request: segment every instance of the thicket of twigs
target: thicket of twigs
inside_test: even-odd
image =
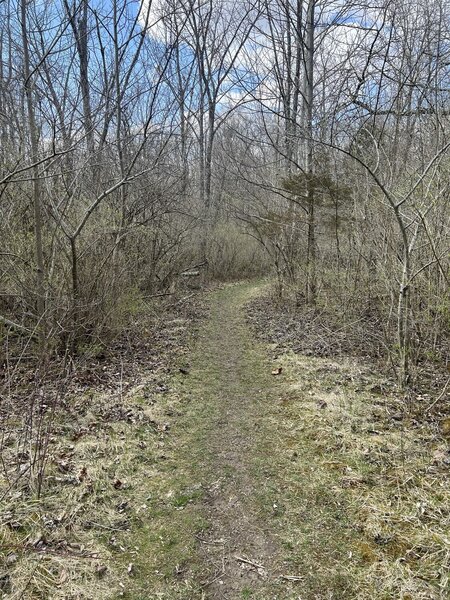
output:
[[[187,290],[213,279],[227,280],[271,274],[277,278],[277,297],[305,309],[308,327],[322,310],[345,316],[342,328],[333,331],[348,346],[356,327],[369,332],[403,388],[411,384],[419,362],[445,369],[446,333],[449,325],[448,198],[450,176],[448,104],[449,16],[446,2],[381,2],[376,9],[361,2],[165,2],[95,2],[87,0],[40,3],[6,0],[0,4],[0,256],[1,414],[4,426],[0,446],[7,450],[11,426],[20,430],[15,473],[3,466],[7,491],[29,475],[33,493],[41,490],[52,418],[81,362],[100,356],[131,327],[147,302],[191,294]]]

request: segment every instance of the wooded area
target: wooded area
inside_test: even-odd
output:
[[[19,480],[30,479],[34,490],[41,494],[50,432],[45,415],[59,400],[78,363],[96,358],[139,323],[140,315],[149,311],[163,318],[167,298],[175,303],[209,284],[267,277],[272,281],[271,307],[299,319],[321,319],[335,336],[358,336],[355,353],[379,360],[407,399],[410,390],[433,393],[418,409],[424,414],[442,401],[448,389],[450,189],[450,5],[448,0],[381,0],[377,3],[353,0],[64,0],[53,1],[5,0],[0,2],[0,356],[3,431],[0,446],[2,456],[18,422],[21,447],[33,447],[33,458],[25,473],[4,466],[9,494]]]
[[[394,355],[400,383],[407,384],[412,363],[425,353],[438,357],[441,334],[448,322],[448,184],[449,19],[447,2],[387,2],[376,8],[356,2],[162,2],[139,5],[135,2],[1,3],[1,123],[2,269],[1,316],[5,336],[20,337],[27,354],[72,353],[125,325],[130,308],[140,297],[169,292],[183,270],[208,260],[207,278],[230,279],[276,271],[280,295],[293,294],[298,304],[332,303],[344,313],[363,306],[377,318],[386,352]]]

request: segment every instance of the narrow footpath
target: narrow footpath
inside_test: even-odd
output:
[[[302,395],[283,372],[277,376],[271,372],[278,367],[265,345],[257,341],[246,320],[245,305],[255,294],[261,293],[261,286],[251,283],[228,286],[213,293],[209,318],[201,327],[192,353],[173,380],[172,390],[166,399],[166,412],[172,416],[169,434],[157,457],[149,457],[147,461],[154,463],[145,500],[148,513],[138,524],[134,540],[137,556],[133,556],[135,574],[125,596],[133,599],[236,600],[249,598],[253,600],[346,599],[353,597],[351,579],[346,572],[353,535],[345,510],[332,488],[334,473],[325,472],[315,444],[303,434],[302,416],[296,404]]]

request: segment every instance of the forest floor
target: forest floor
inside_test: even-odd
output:
[[[208,313],[162,385],[156,401],[145,394],[145,384],[131,389],[121,401],[129,411],[141,411],[141,417],[111,425],[106,438],[88,432],[76,449],[78,466],[89,463],[76,489],[77,505],[90,527],[75,527],[82,549],[90,547],[90,555],[71,555],[70,564],[62,558],[42,566],[56,548],[43,533],[34,550],[50,550],[21,581],[38,589],[38,576],[55,581],[44,595],[18,594],[24,587],[17,584],[9,598],[127,598],[131,600],[258,600],[443,599],[449,597],[450,542],[449,537],[450,490],[448,483],[449,447],[444,435],[433,423],[419,423],[407,414],[401,400],[369,362],[342,357],[337,360],[301,355],[258,341],[249,320],[249,303],[262,293],[263,284],[245,283],[225,286],[210,293]],[[71,542],[65,546],[66,555],[76,546]],[[100,456],[103,467],[93,466]],[[71,509],[66,502],[64,520]],[[73,525],[64,535],[74,535]]]

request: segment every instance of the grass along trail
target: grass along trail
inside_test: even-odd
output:
[[[280,363],[272,361],[267,346],[256,341],[246,321],[245,305],[262,287],[251,283],[228,286],[212,294],[210,318],[203,324],[188,362],[174,379],[163,408],[171,417],[170,432],[155,456],[154,447],[146,461],[153,466],[145,474],[133,500],[144,507],[131,530],[134,551],[117,557],[125,564],[132,560],[133,570],[122,595],[133,600],[174,599],[330,600],[358,598],[439,599],[447,597],[446,560],[423,562],[418,573],[409,552],[421,535],[411,514],[401,523],[400,513],[409,499],[402,496],[400,474],[395,472],[382,493],[377,488],[377,477],[385,476],[386,452],[392,468],[396,433],[384,435],[370,410],[371,392],[358,388],[361,375],[369,388],[377,380],[355,363],[285,355],[280,357],[284,373],[274,377],[271,370]],[[403,437],[402,452],[408,452],[416,470],[423,466],[424,451]],[[437,546],[437,535],[430,520],[425,528]],[[445,490],[440,501],[445,504]]]
[[[222,598],[226,599],[255,598],[262,600],[300,598],[305,590],[313,590],[316,598],[348,598],[350,582],[334,570],[348,555],[345,546],[348,535],[341,511],[332,498],[329,507],[320,492],[311,496],[311,475],[315,470],[312,448],[287,449],[282,427],[288,389],[284,377],[274,377],[266,346],[256,342],[245,318],[245,303],[261,290],[253,284],[226,286],[212,296],[210,319],[202,328],[185,374],[180,373],[175,382],[173,396],[182,414],[174,421],[156,482],[158,490],[153,500],[153,517],[140,529],[137,574],[130,598]],[[292,483],[285,480],[285,475],[299,470],[307,480]],[[335,542],[330,544],[328,530],[332,526]],[[315,557],[319,552],[323,567],[317,566]],[[294,503],[287,511],[286,502]]]
[[[155,590],[150,598],[288,598],[285,593],[290,584],[279,577],[284,574],[276,536],[276,504],[270,504],[271,471],[268,456],[267,465],[262,467],[259,440],[265,442],[264,421],[266,407],[277,401],[278,382],[272,375],[264,346],[256,343],[245,321],[244,305],[258,290],[253,284],[225,287],[212,295],[210,319],[200,331],[194,352],[176,380],[172,396],[182,408],[182,415],[174,422],[159,480],[159,497],[165,499],[156,519],[148,527],[157,528],[159,535],[149,535],[146,526],[141,529],[139,537],[142,547],[137,583],[142,589],[141,596],[136,589],[129,594],[133,598],[148,598],[149,590]],[[155,561],[146,561],[149,555],[155,556]]]

